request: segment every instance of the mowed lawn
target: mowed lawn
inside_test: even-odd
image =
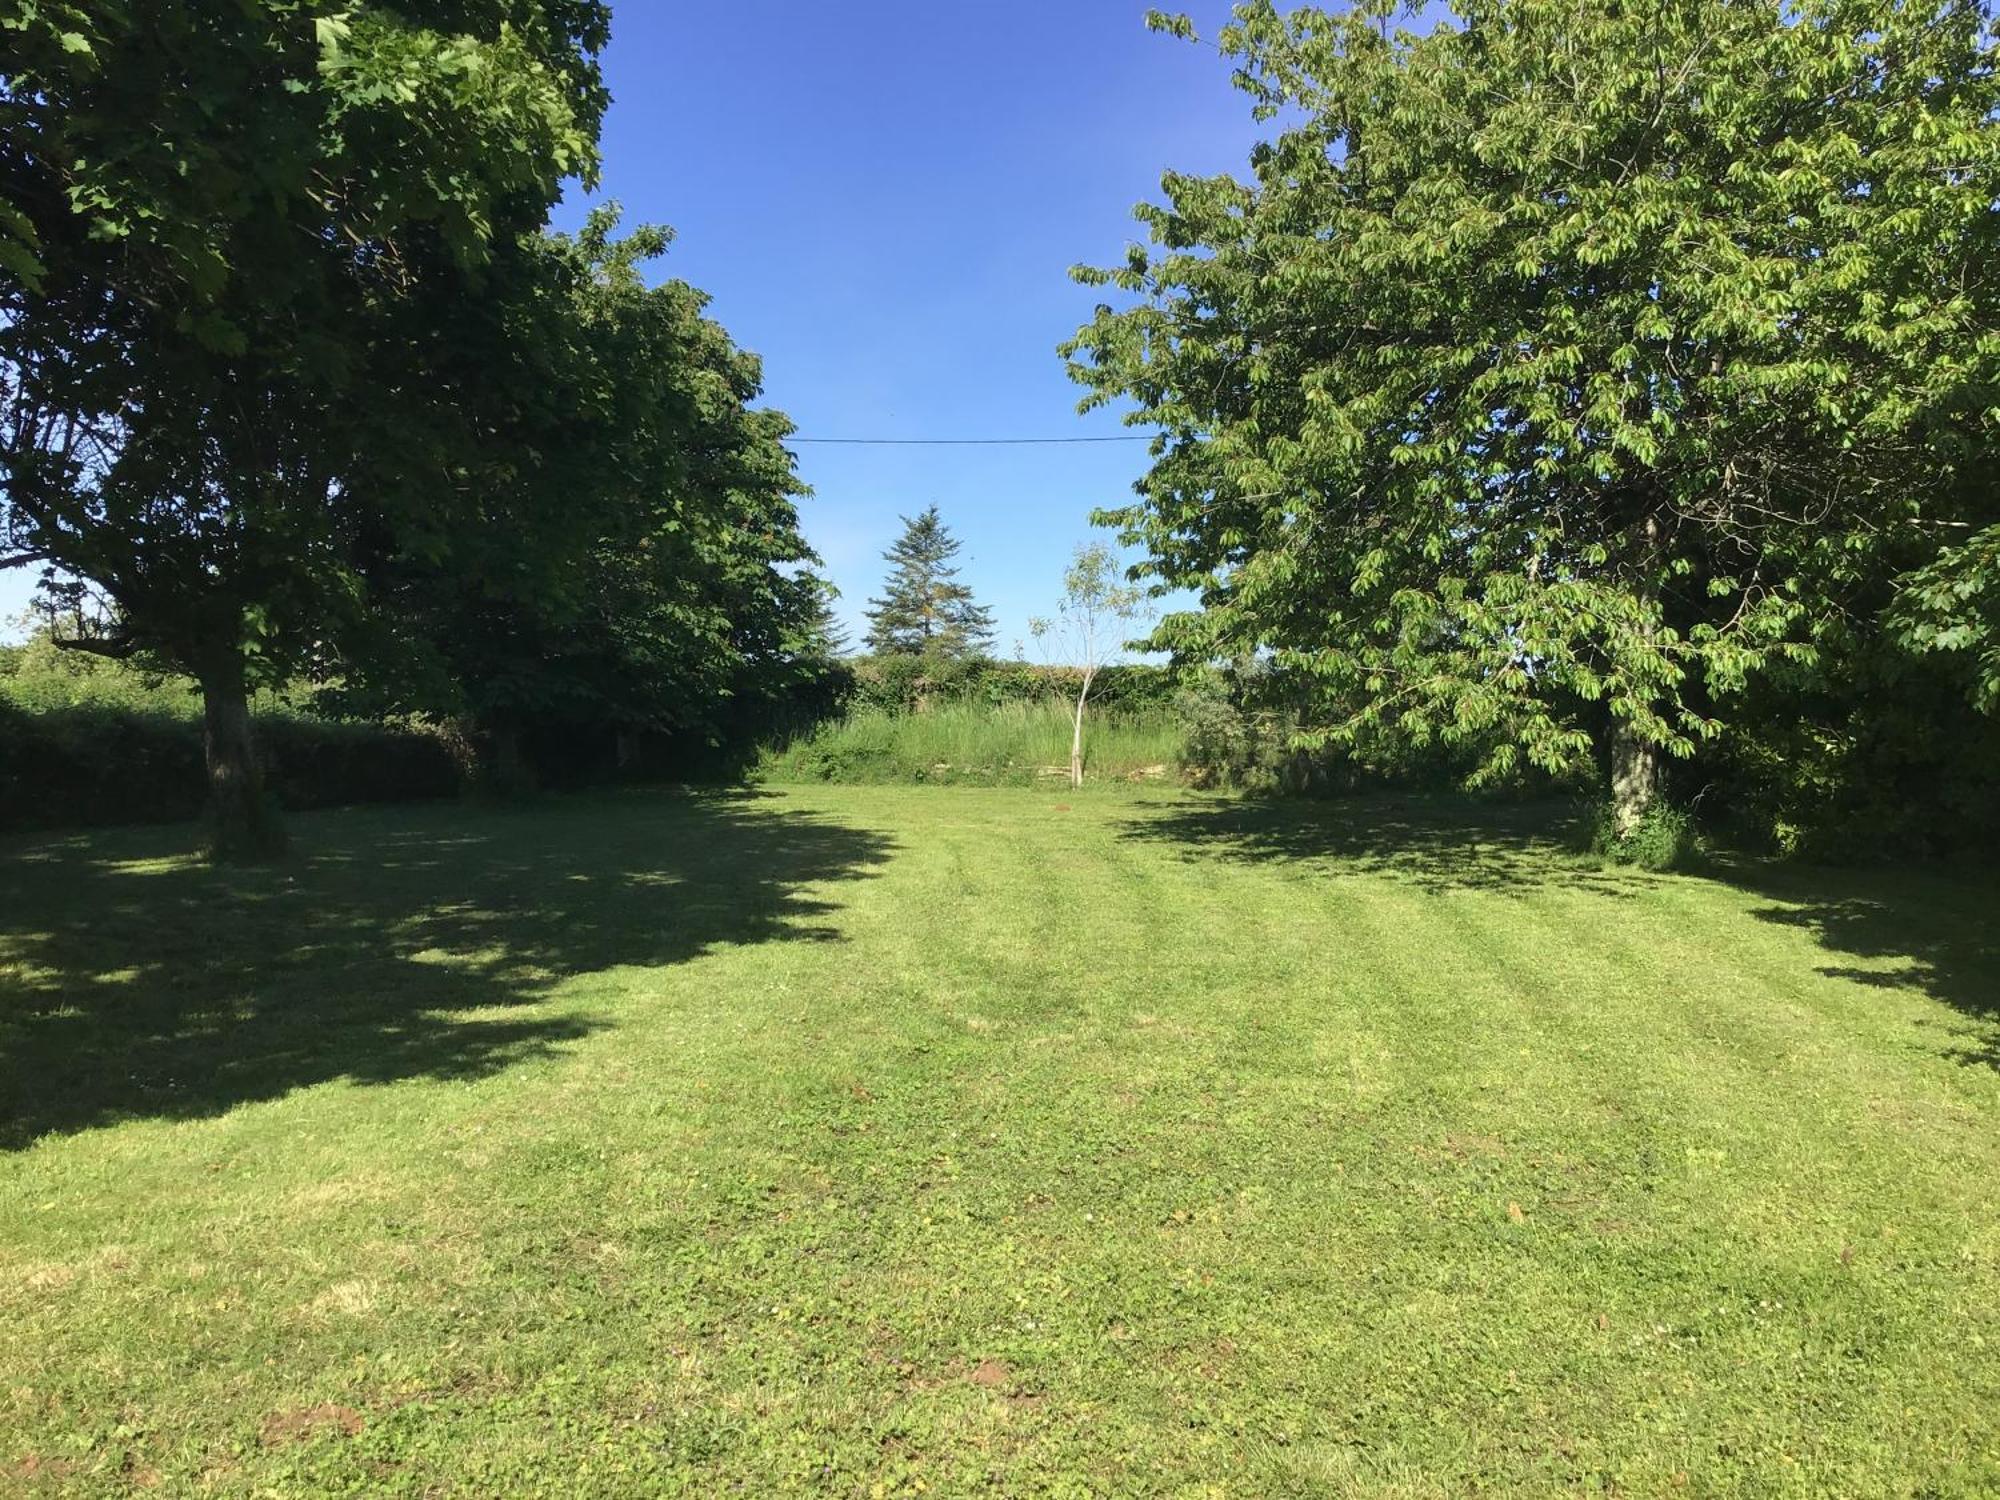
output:
[[[1391,800],[1261,809],[1170,792],[822,787],[733,795],[618,794],[495,813],[444,805],[300,817],[297,857],[275,872],[213,872],[183,857],[184,828],[0,844],[0,1488],[10,1493],[561,1495],[1984,1495],[2000,1480],[2000,886],[1923,875],[1733,868],[1708,877],[1607,874],[1541,840],[1546,815]]]

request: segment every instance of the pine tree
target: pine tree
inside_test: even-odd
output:
[[[839,590],[830,583],[822,581],[809,629],[816,652],[830,658],[838,658],[848,654],[849,640],[846,628],[840,621],[833,602],[839,597]]]
[[[994,631],[990,610],[975,603],[970,587],[955,581],[959,569],[949,565],[961,545],[942,524],[935,505],[914,518],[904,517],[905,533],[884,556],[893,566],[881,598],[869,600],[867,645],[878,654],[965,657],[983,654],[990,646]]]

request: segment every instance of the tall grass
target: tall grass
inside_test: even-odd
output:
[[[864,708],[788,744],[765,751],[759,772],[766,780],[859,783],[964,782],[987,784],[1065,784],[1071,736],[1070,708],[1051,699],[1042,703],[948,704],[909,714]],[[1180,732],[1171,714],[1163,709],[1136,713],[1092,715],[1085,720],[1085,777],[1130,780],[1171,774],[1180,752]]]

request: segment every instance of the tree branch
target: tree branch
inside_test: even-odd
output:
[[[38,549],[9,555],[0,555],[0,572],[49,560],[50,554]]]
[[[139,642],[128,635],[66,639],[52,632],[50,638],[56,647],[120,660],[128,659],[140,649]]]

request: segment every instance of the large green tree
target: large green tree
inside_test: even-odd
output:
[[[810,689],[828,663],[815,625],[825,586],[808,569],[814,558],[799,529],[796,500],[805,493],[783,441],[793,429],[783,413],[756,407],[762,367],[705,314],[706,296],[677,279],[649,286],[643,271],[668,245],[667,231],[649,226],[618,238],[616,205],[594,211],[579,234],[544,236],[496,354],[516,361],[491,370],[478,399],[491,409],[478,541],[441,560],[390,552],[363,568],[377,616],[400,645],[369,654],[402,662],[402,674],[375,673],[373,706],[461,716],[496,760],[510,761],[523,734],[548,729],[606,740],[652,733],[718,741],[761,705]]]
[[[935,504],[914,517],[903,517],[904,532],[883,556],[892,566],[881,597],[869,600],[867,643],[877,654],[962,657],[982,655],[991,646],[994,630],[990,609],[978,604],[969,585],[957,581],[959,569],[951,564],[962,546],[941,520]]]
[[[2000,349],[2000,81],[1990,12],[1983,4],[1730,0],[1647,7],[1610,0],[1469,0],[1429,35],[1392,30],[1393,8],[1370,0],[1339,14],[1244,3],[1218,38],[1260,117],[1283,124],[1252,156],[1250,178],[1167,176],[1164,202],[1140,210],[1155,246],[1084,278],[1125,292],[1066,347],[1089,406],[1123,400],[1163,432],[1135,503],[1108,517],[1149,551],[1155,580],[1200,591],[1203,609],[1163,620],[1156,644],[1203,657],[1263,648],[1321,691],[1317,741],[1377,733],[1480,742],[1487,775],[1600,761],[1627,828],[1655,793],[1662,754],[1686,755],[1716,734],[1761,671],[1810,671],[1859,635],[1878,635],[1901,578],[2000,519],[1990,481]],[[1948,556],[1906,629],[1915,644],[1971,645],[1976,629],[1950,612],[1977,593]]]
[[[604,95],[595,61],[609,21],[601,0],[236,0],[231,3],[0,0],[0,190],[0,458],[6,562],[46,567],[71,645],[114,655],[145,648],[197,677],[203,689],[218,843],[225,852],[267,851],[278,838],[264,811],[246,704],[248,689],[360,641],[362,593],[355,557],[385,551],[442,559],[472,531],[489,410],[450,377],[478,370],[460,344],[489,349],[510,334],[487,310],[489,281],[521,276],[522,236],[537,229],[565,177],[591,174]]]

